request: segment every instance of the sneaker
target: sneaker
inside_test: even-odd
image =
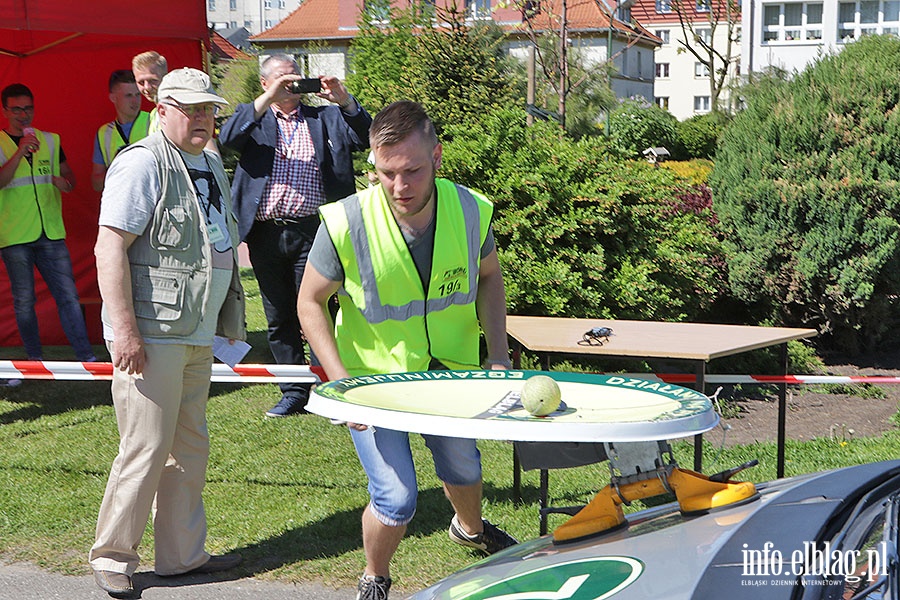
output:
[[[364,575],[359,579],[356,600],[388,600],[388,593],[392,583],[392,579],[379,576]]]
[[[518,541],[505,532],[488,521],[483,519],[483,532],[475,535],[470,535],[466,533],[459,523],[455,514],[450,525],[448,533],[451,540],[461,545],[479,550],[487,554],[493,554],[503,549],[518,543]]]
[[[308,399],[295,396],[284,396],[275,406],[264,414],[268,417],[283,417],[298,414],[306,414],[305,407]]]

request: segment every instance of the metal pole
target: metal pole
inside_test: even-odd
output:
[[[610,88],[612,91],[612,70],[613,66],[612,57],[612,35],[613,21],[615,13],[618,12],[619,0],[616,0],[615,9],[608,16],[609,21],[608,24],[607,49],[607,65]],[[608,109],[606,115],[606,135],[611,136],[611,109]]]
[[[536,86],[535,81],[535,48],[533,44],[528,47],[527,70],[527,85],[526,100],[527,104],[533,106],[535,103],[536,96],[535,89]],[[532,126],[534,122],[534,117],[529,111],[526,117],[526,122],[527,126]]]

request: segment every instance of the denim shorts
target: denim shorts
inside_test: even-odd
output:
[[[350,430],[361,464],[368,477],[368,490],[371,499],[370,508],[378,520],[388,526],[401,526],[410,522],[415,514],[417,495],[417,479],[407,432],[370,427],[364,431]],[[422,435],[433,456],[436,474],[440,480],[449,485],[464,486],[480,483],[482,474],[480,455],[475,440],[429,435]]]

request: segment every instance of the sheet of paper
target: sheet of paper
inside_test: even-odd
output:
[[[247,342],[236,340],[232,345],[227,338],[215,335],[213,343],[213,349],[214,357],[233,368],[237,364],[244,358],[249,351],[251,347]]]

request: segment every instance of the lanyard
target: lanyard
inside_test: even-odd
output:
[[[288,136],[285,129],[282,125],[281,121],[290,122],[289,116],[285,115],[280,119],[276,114],[276,122],[279,131],[280,137],[284,144],[284,148],[283,155],[286,156],[291,152],[293,140],[300,129],[301,122],[299,118],[295,120],[295,124],[290,136]]]

